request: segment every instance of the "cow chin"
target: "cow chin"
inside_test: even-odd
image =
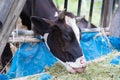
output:
[[[68,71],[68,72],[73,73],[77,73],[75,72],[82,73],[85,69],[87,64],[83,56],[79,58],[77,58],[75,62],[67,62],[66,61],[65,66]]]

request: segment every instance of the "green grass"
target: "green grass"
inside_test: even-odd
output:
[[[98,27],[99,27],[100,21],[101,8],[102,2],[100,1],[94,1],[94,6],[92,19],[92,23],[96,25]],[[78,0],[68,0],[68,11],[73,12],[76,16],[77,14]],[[84,3],[85,2],[82,2],[81,11],[81,16],[86,15],[85,19],[86,18],[88,21],[89,12],[90,0],[86,0],[87,2],[85,6]],[[58,4],[59,7],[58,7],[60,10],[64,9],[64,0],[53,0],[56,5]],[[82,1],[83,1],[83,0],[82,0]]]

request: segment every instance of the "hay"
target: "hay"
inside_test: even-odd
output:
[[[109,63],[112,58],[116,55],[119,55],[115,53],[119,53],[115,51],[105,56],[103,56],[100,58],[96,60],[89,62],[87,67],[85,71],[82,73],[80,73],[72,74],[66,71],[65,67],[63,67],[60,63],[56,63],[56,64],[49,68],[46,68],[44,72],[48,72],[54,77],[50,80],[120,80],[120,73],[119,75],[120,71],[120,66],[118,65],[112,65]]]

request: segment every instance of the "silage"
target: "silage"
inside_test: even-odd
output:
[[[59,62],[53,65],[52,67],[48,68],[45,69],[45,72],[47,72],[54,77],[50,80],[120,80],[120,66],[118,65],[114,65],[110,64],[110,61],[114,56],[119,55],[118,52],[114,51],[113,52],[107,55],[103,56],[102,57],[97,59],[93,61],[88,62],[88,66],[87,66],[85,71],[82,73],[70,74],[72,73],[67,72],[67,71],[64,66],[62,66]]]

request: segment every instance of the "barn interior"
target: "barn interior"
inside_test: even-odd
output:
[[[26,1],[27,0],[8,0],[6,3],[6,0],[1,0],[0,3],[3,5],[0,5],[0,54],[1,56],[7,42],[12,44],[13,56],[8,62],[5,67],[1,69],[0,79],[11,80],[50,80],[48,79],[55,80],[80,80],[78,79],[87,80],[91,79],[100,80],[106,79],[111,80],[111,79],[115,80],[119,80],[120,79],[120,75],[118,74],[120,70],[120,52],[119,54],[120,48],[120,17],[120,0],[53,0],[56,7],[60,10],[65,9],[68,11],[72,12],[76,15],[77,23],[78,21],[78,26],[82,26],[83,24],[87,27],[81,27],[82,33],[82,37],[80,41],[80,45],[84,54],[84,56],[88,64],[86,71],[80,74],[79,73],[75,74],[68,73],[65,69],[47,48],[45,44],[42,40],[40,36],[38,37],[33,37],[34,33],[32,30],[27,30],[24,25],[24,30],[19,17],[19,16]],[[8,65],[10,67],[6,73],[3,71],[5,70]],[[19,26],[23,28],[18,29]],[[79,20],[83,19],[83,22]],[[74,7],[70,7],[74,5]]]

